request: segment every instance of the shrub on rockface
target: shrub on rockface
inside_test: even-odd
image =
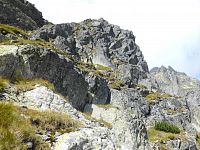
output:
[[[173,133],[177,134],[180,133],[180,129],[176,126],[165,121],[159,121],[161,122],[156,122],[154,128],[157,130],[167,132]]]

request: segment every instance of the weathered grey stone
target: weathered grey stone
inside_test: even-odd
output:
[[[25,0],[1,0],[0,3],[0,23],[3,24],[9,24],[11,25],[20,27],[26,30],[32,30],[42,26],[46,23],[42,16],[42,13],[36,9],[34,5]]]
[[[89,101],[89,103],[98,104],[104,104],[109,103],[110,99],[110,90],[109,88],[106,80],[97,76],[87,75],[85,79],[86,79],[86,80],[89,85],[89,93],[90,91],[89,95],[91,96],[87,97],[92,99],[87,101]]]
[[[68,101],[68,99],[66,99],[63,97],[57,94],[56,94],[51,90],[46,87],[38,85],[36,85],[34,89],[29,91],[22,92],[19,94],[15,94],[16,99],[12,99],[12,97],[8,97],[9,99],[14,101],[14,102],[23,106],[25,106],[28,108],[36,109],[42,111],[49,110],[55,112],[63,112],[68,114],[73,118],[82,122],[82,124],[86,127],[90,127],[99,126],[99,124],[86,119],[81,112],[77,111]]]
[[[177,149],[184,150],[198,150],[196,146],[194,141],[190,141],[186,140],[187,141],[182,141],[178,139],[177,140],[173,140],[167,141],[166,145],[168,145],[166,146],[173,150],[179,150]]]
[[[26,45],[28,46],[0,46],[0,75],[6,76],[10,78],[14,77],[15,71],[20,71],[23,77],[28,77],[42,78],[48,80],[55,85],[56,90],[61,93],[65,96],[68,96],[70,101],[75,108],[79,109],[83,109],[86,103],[86,99],[88,90],[88,84],[85,80],[85,78],[78,70],[74,68],[73,62],[63,57],[48,49],[43,48],[34,46]]]
[[[199,92],[200,92],[199,90],[195,91],[192,91],[187,94],[185,98],[186,101],[188,105],[188,109],[191,110],[191,114],[192,124],[195,129],[199,132],[200,132],[200,110],[199,112],[200,108],[200,96]]]
[[[135,43],[135,37],[131,31],[123,30],[117,26],[109,24],[108,22],[102,19],[94,20],[89,19],[84,21],[77,24],[76,23],[66,24],[61,24],[55,25],[45,26],[38,30],[34,32],[32,38],[34,39],[41,38],[47,41],[51,38],[57,48],[61,48],[62,50],[66,50],[70,52],[78,53],[81,60],[88,63],[96,64],[100,64],[104,66],[110,67],[117,70],[121,68],[126,68],[122,71],[128,72],[127,77],[122,79],[131,80],[124,83],[130,84],[130,82],[135,84],[140,79],[146,77],[145,75],[148,71],[148,67],[146,62],[139,48]],[[136,68],[134,72],[130,71]],[[136,66],[131,68],[130,65]]]
[[[71,133],[67,133],[60,136],[57,141],[53,149],[58,150],[84,150],[88,149],[95,150],[104,150],[102,149],[109,150],[115,150],[114,144],[108,135],[109,130],[107,128],[101,127],[96,127],[92,129],[88,128],[83,128],[79,131],[78,131]]]
[[[99,120],[103,119],[105,121],[111,124],[112,125],[114,124],[117,117],[117,115],[119,112],[118,108],[111,105],[107,106],[110,108],[104,108],[103,105],[97,106],[99,105],[91,104],[87,104],[84,109],[84,113],[85,112],[91,113],[91,116]]]
[[[137,91],[133,90],[125,90],[121,91],[115,90],[111,90],[111,104],[107,107],[100,106],[96,105],[86,105],[85,110],[85,111],[90,112],[92,116],[98,119],[101,119],[107,122],[112,124],[111,137],[111,138],[115,144],[116,149],[144,149],[148,149],[149,147],[147,140],[147,135],[145,126],[143,120],[145,115],[148,114],[148,104],[138,95]]]
[[[200,82],[196,79],[188,76],[184,73],[178,72],[176,71],[171,67],[170,66],[167,68],[163,66],[159,68],[157,67],[153,68],[150,72],[147,79],[144,79],[140,81],[140,84],[142,84],[148,87],[149,90],[154,90],[161,91],[165,93],[169,93],[173,95],[183,96],[187,94],[187,92],[198,90],[200,87]]]
[[[166,121],[171,122],[171,123],[176,125],[180,128],[186,129],[188,128],[191,121],[190,112],[187,107],[187,106],[182,99],[171,98],[167,98],[167,99],[160,100],[150,105],[151,111],[149,116],[147,119],[147,125],[150,126],[155,125],[153,124],[157,121]]]

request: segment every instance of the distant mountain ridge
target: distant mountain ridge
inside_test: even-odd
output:
[[[163,66],[159,67],[155,67],[151,69],[147,79],[141,80],[140,83],[143,84],[148,87],[148,89],[152,90],[156,90],[174,95],[183,96],[187,94],[188,92],[193,91],[200,89],[200,81],[197,79],[187,76],[185,73],[179,72],[175,70],[170,66],[167,68]]]

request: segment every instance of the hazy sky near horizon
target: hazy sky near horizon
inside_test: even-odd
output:
[[[142,51],[147,62],[150,68],[163,65],[166,66],[170,65],[175,69],[179,71],[184,72],[192,76],[200,78],[200,0],[28,0],[32,3],[43,13],[44,18],[51,22],[55,23],[80,22],[89,18],[96,19],[103,18],[112,24],[119,25],[121,28],[131,30],[136,37],[136,42]]]

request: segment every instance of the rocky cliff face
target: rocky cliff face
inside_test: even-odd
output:
[[[116,76],[126,84],[131,87],[133,84],[137,84],[138,79],[143,79],[148,71],[148,67],[142,53],[138,47],[135,42],[135,37],[131,31],[123,30],[118,26],[110,24],[103,19],[95,20],[88,19],[80,23],[61,24],[55,25],[51,25],[45,26],[38,30],[33,33],[32,39],[36,39],[40,38],[46,41],[51,41],[55,46],[55,47],[68,52],[73,55],[76,55],[80,61],[93,64],[97,64],[105,66],[110,68],[117,72],[118,72]]]
[[[25,0],[0,0],[0,23],[3,24],[7,24],[17,26],[22,28],[26,30],[31,30],[41,27],[45,24],[45,21],[42,16],[42,13],[37,10],[34,5]]]
[[[29,35],[16,28],[16,29],[6,26],[2,26],[2,40],[0,48],[0,75],[9,79],[11,88],[6,89],[1,95],[3,99],[8,99],[26,107],[41,110],[48,110],[67,113],[75,119],[81,121],[84,126],[78,131],[68,134],[66,133],[61,136],[56,137],[51,147],[55,149],[74,149],[72,148],[81,149],[141,149],[150,148],[147,139],[147,132],[144,121],[145,117],[149,110],[149,104],[140,95],[138,91],[131,88],[137,85],[138,80],[144,78],[148,71],[148,67],[139,48],[135,43],[134,35],[129,31],[125,31],[113,25],[102,19],[98,20],[87,20],[79,24],[71,23],[72,24],[47,25]],[[47,80],[53,84],[57,92],[66,98],[61,98],[44,87],[34,87],[20,91],[14,88],[19,82],[40,78]],[[110,34],[114,27],[118,29],[118,35]],[[88,115],[89,113],[89,118],[80,113],[76,112],[75,109],[82,111]],[[120,44],[117,48],[111,47],[117,40]],[[111,112],[111,116],[103,117],[106,112]],[[92,115],[102,109],[98,117]],[[93,29],[84,29],[88,26]],[[94,28],[94,24],[100,24]],[[134,56],[135,62],[131,61]],[[91,38],[88,42],[87,36]],[[49,137],[46,141],[50,143]],[[82,29],[77,30],[77,26]],[[104,30],[107,26],[109,30]],[[49,136],[45,134],[41,137]],[[111,146],[106,144],[111,142]],[[88,31],[87,35],[83,34]],[[92,53],[95,49],[96,53]],[[92,132],[91,136],[88,132]],[[85,138],[81,138],[84,134]]]
[[[14,113],[19,114],[18,119],[26,120],[24,125],[22,120],[17,127],[11,126],[7,129],[7,126],[3,127],[0,131],[10,130],[6,132],[18,139],[18,148],[25,147],[28,149],[42,149],[68,150],[81,149],[86,150],[90,149],[99,150],[158,150],[163,149],[197,150],[200,143],[199,92],[199,81],[177,71],[170,67],[153,68],[149,73],[148,66],[139,47],[135,42],[135,37],[131,31],[123,30],[118,26],[110,24],[105,19],[89,19],[79,23],[69,23],[53,25],[46,25],[32,32],[31,34],[16,27],[0,24],[0,101],[1,99],[0,107],[5,105],[3,101],[8,103],[12,102],[16,109],[13,109]],[[16,11],[16,15],[11,16],[7,11],[2,11],[1,15],[5,18],[15,19],[13,22],[0,22],[19,26],[25,29],[36,29],[44,24],[41,14],[28,2],[19,0],[14,3],[1,0],[0,5],[4,10],[12,10]],[[16,143],[7,145],[0,142],[0,147],[11,149],[16,148]],[[32,129],[31,133],[23,129],[27,126]],[[6,139],[3,133],[0,140]],[[53,112],[57,117],[52,116],[50,112]],[[17,19],[22,13],[24,17]],[[41,118],[43,111],[46,115]],[[23,24],[21,19],[26,19]],[[28,19],[24,16],[29,16]]]

